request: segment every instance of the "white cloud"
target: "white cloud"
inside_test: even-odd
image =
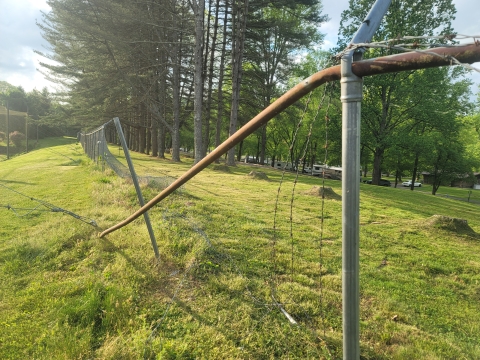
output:
[[[2,40],[0,48],[0,80],[4,80],[15,86],[22,86],[26,91],[30,91],[35,87],[40,89],[45,86],[52,87],[36,69],[38,66],[38,55],[34,53],[34,50],[42,50],[46,43],[41,36],[40,31],[36,23],[42,20],[40,11],[49,11],[50,8],[45,1],[39,0],[21,0],[19,1],[9,1],[7,5],[2,3],[2,21],[0,21],[0,34],[2,34]]]
[[[2,7],[0,26],[0,34],[2,40],[0,48],[0,80],[5,80],[17,86],[22,86],[28,91],[34,88],[40,89],[45,86],[53,90],[54,86],[43,78],[42,74],[36,70],[39,66],[39,61],[47,62],[33,51],[36,50],[44,51],[48,45],[42,37],[36,22],[41,22],[42,18],[41,11],[48,12],[50,9],[45,0],[0,0]],[[477,4],[478,0],[453,0],[457,10],[457,19],[452,23],[455,31],[462,34],[477,35],[480,39],[480,27],[478,20],[480,13]],[[323,13],[329,16],[330,20],[321,26],[320,31],[325,34],[324,44],[320,45],[322,49],[328,49],[336,46],[341,15],[342,11],[348,8],[349,0],[337,0],[331,1],[323,0]],[[480,73],[470,75],[475,82],[480,85]],[[473,65],[480,69],[480,63]],[[477,91],[476,87],[472,90]]]
[[[45,0],[27,0],[28,6],[39,10],[46,11],[50,11],[51,9],[49,5],[47,4]]]

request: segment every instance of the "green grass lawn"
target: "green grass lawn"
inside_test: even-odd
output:
[[[140,219],[104,238],[97,237],[101,231],[124,219],[139,207],[133,185],[91,163],[73,137],[41,140],[40,148],[0,163],[0,246],[0,359],[197,359],[264,359],[269,358],[310,359],[342,359],[341,278],[341,181],[325,181],[337,195],[325,200],[323,233],[321,237],[321,198],[309,194],[312,187],[321,185],[321,179],[300,175],[294,188],[295,174],[286,174],[279,190],[282,173],[273,169],[241,164],[232,168],[212,165],[149,212],[161,255],[160,263],[156,263],[144,220]],[[480,359],[480,236],[479,205],[428,194],[427,186],[414,191],[361,184],[360,234],[361,298],[361,350],[363,359]],[[139,175],[180,176],[191,166],[191,158],[178,163],[131,153]],[[97,222],[96,228],[66,213],[41,211],[33,197]],[[465,219],[471,228],[438,220],[434,214]],[[160,191],[157,186],[143,184],[142,188],[146,202]],[[271,294],[299,324],[293,326],[273,302]],[[269,180],[257,180],[248,175],[253,170],[265,172]],[[449,193],[466,190],[447,188]],[[112,147],[112,154],[119,155],[118,148]],[[7,205],[19,210],[17,215]]]

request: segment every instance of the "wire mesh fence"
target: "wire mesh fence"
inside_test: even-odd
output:
[[[110,141],[114,143],[119,143],[117,131],[112,132],[110,127],[114,130],[113,121],[109,121],[88,133],[79,132],[77,136],[78,140],[82,146],[87,156],[104,169],[107,164],[116,174],[122,178],[132,180],[132,176],[127,166],[120,161],[113,155],[109,149],[107,139],[107,129],[109,135]],[[139,182],[145,184],[152,185],[158,188],[165,188],[176,180],[174,177],[167,176],[137,175]]]

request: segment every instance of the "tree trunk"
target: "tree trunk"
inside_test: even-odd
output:
[[[154,158],[158,156],[158,123],[155,117],[152,114],[151,119],[151,130],[150,134],[151,138],[151,154]]]
[[[181,57],[181,50],[182,44],[181,39],[178,35],[173,37],[176,39],[180,39],[180,41],[176,42],[173,47],[172,56],[172,83],[173,117],[173,121],[171,134],[172,140],[172,161],[179,162],[180,160],[180,136],[179,132],[180,124],[180,104],[181,100],[180,95],[180,89],[181,85],[180,81],[181,73],[180,65]]]
[[[219,13],[218,0],[217,2],[217,6],[215,10],[215,14],[213,28],[213,33],[209,52],[207,47],[207,51],[205,51],[205,65],[207,65],[207,54],[211,55],[208,61],[208,77],[207,96],[205,114],[205,125],[204,144],[204,148],[203,152],[205,156],[208,151],[210,144],[210,124],[212,103],[213,83],[214,72],[215,52],[218,30],[218,21]],[[210,0],[209,5],[209,10],[208,14],[209,24],[208,28],[210,29],[210,23],[212,2]],[[207,46],[209,37],[207,36]]]
[[[166,129],[164,125],[160,123],[158,129],[158,143],[157,141],[158,149],[158,157],[164,159],[165,157],[165,145]]]
[[[242,65],[245,36],[246,23],[248,10],[248,0],[243,0],[243,7],[239,4],[237,8],[234,4],[233,6],[234,14],[234,22],[233,27],[236,32],[234,38],[234,48],[232,58],[233,62],[232,71],[232,99],[229,132],[230,137],[237,131],[237,124],[240,96],[240,92],[242,72]],[[233,148],[228,151],[227,165],[231,166],[235,166],[235,149]]]
[[[148,128],[147,126],[146,133],[146,154],[149,155],[150,155],[152,143],[152,135],[151,128]]]
[[[159,105],[159,110],[158,114],[159,118],[158,125],[158,139],[157,143],[158,151],[158,157],[164,159],[165,157],[165,143],[166,133],[167,129],[165,125],[166,121],[167,90],[167,76],[168,68],[167,64],[168,58],[166,51],[161,51],[159,55],[159,65],[157,68],[158,76],[157,91],[157,101]],[[166,36],[162,35],[161,38],[168,40]]]
[[[399,181],[400,180],[401,182],[401,173],[399,169],[400,169],[400,158],[397,162],[396,166],[395,179],[395,188],[396,188]]]
[[[377,185],[381,184],[380,183],[381,175],[381,166],[383,158],[384,150],[383,148],[376,148],[374,154],[374,163],[372,177],[372,184]]]
[[[419,153],[416,153],[415,155],[414,168],[413,166],[412,182],[410,188],[413,192],[414,188],[414,184],[417,176],[418,167],[419,157]]]
[[[223,97],[223,87],[224,73],[226,50],[227,39],[226,34],[227,29],[228,7],[228,1],[225,1],[225,6],[223,24],[223,38],[221,54],[219,69],[218,81],[217,100],[217,120],[216,125],[215,146],[218,147],[221,142],[221,134],[223,119],[224,108]],[[218,9],[220,0],[217,0],[217,7]],[[219,159],[217,159],[215,163],[219,163]]]
[[[139,134],[139,141],[138,152],[142,153],[142,154],[146,152],[146,127],[145,129],[146,121],[146,115],[144,111],[143,110],[143,106],[141,106],[141,111],[142,109],[139,119],[139,123],[140,127],[138,128]]]
[[[266,149],[267,137],[267,125],[265,124],[261,129],[261,145],[259,151],[260,149],[260,161],[263,165],[265,158]]]
[[[239,143],[237,157],[237,161],[240,162],[241,160],[242,149],[244,141],[243,140]]]
[[[195,16],[195,44],[194,59],[195,63],[194,72],[194,145],[195,158],[193,162],[198,163],[203,157],[202,134],[202,119],[203,97],[203,58],[204,36],[204,22],[205,0],[193,0],[192,3]]]

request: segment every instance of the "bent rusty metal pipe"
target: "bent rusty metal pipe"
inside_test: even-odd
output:
[[[102,237],[128,224],[150,209],[220,157],[237,144],[284,110],[307,94],[324,83],[341,79],[340,64],[320,71],[299,83],[271,104],[221,144],[209,154],[137,211],[124,220],[99,234]],[[452,65],[452,57],[463,63],[469,64],[480,61],[480,46],[476,44],[462,46],[431,49],[427,51],[416,51],[356,62],[352,63],[352,70],[354,74],[360,77],[410,70],[442,66]]]

